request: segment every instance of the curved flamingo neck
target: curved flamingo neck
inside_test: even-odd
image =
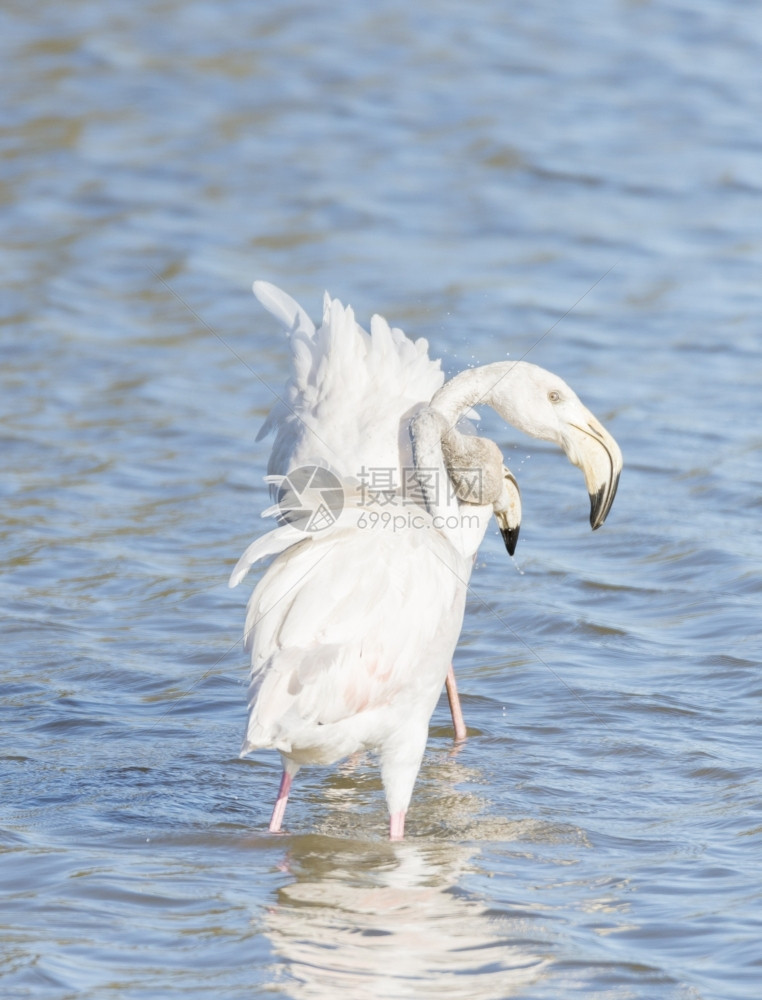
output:
[[[482,403],[492,406],[496,390],[500,389],[501,415],[510,423],[514,423],[515,419],[508,419],[506,380],[508,376],[520,377],[524,374],[525,362],[498,362],[476,368],[464,370],[450,380],[434,394],[430,406],[444,416],[450,426],[454,425],[467,410]]]

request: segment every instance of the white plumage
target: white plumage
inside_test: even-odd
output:
[[[343,483],[346,503],[340,519],[322,531],[308,532],[286,523],[251,544],[229,580],[234,587],[258,559],[276,556],[249,599],[245,639],[252,663],[248,724],[242,755],[264,746],[281,751],[285,772],[269,829],[280,829],[291,780],[303,763],[331,763],[362,748],[378,752],[394,838],[403,836],[405,815],[425,747],[428,724],[446,678],[460,631],[473,556],[494,510],[504,526],[518,509],[497,448],[490,441],[461,435],[453,425],[476,403],[484,401],[524,431],[557,442],[584,471],[592,501],[591,522],[597,528],[609,511],[622,465],[616,443],[559,378],[533,365],[504,364],[466,371],[444,387],[440,364],[429,359],[426,340],[413,341],[374,315],[369,335],[356,324],[352,310],[325,295],[323,323],[317,330],[303,309],[285,293],[265,282],[254,282],[255,295],[290,331],[293,368],[281,401],[273,409],[260,433],[276,432],[267,472],[277,478],[308,464],[329,468]],[[371,523],[364,474],[381,469],[395,493],[386,495],[395,524]],[[452,467],[455,461],[480,470],[478,490]],[[402,492],[415,467],[420,484],[417,502]],[[467,511],[474,520],[464,528],[461,512]],[[423,468],[439,477],[435,489]]]
[[[289,330],[292,353],[292,372],[281,400],[273,408],[258,435],[258,440],[276,429],[276,435],[268,465],[268,474],[284,475],[294,468],[311,464],[327,466],[341,478],[356,479],[363,468],[393,469],[399,482],[400,463],[411,465],[409,437],[404,419],[429,401],[445,380],[439,362],[429,359],[427,340],[410,341],[400,329],[390,327],[382,316],[373,315],[369,334],[356,323],[353,310],[324,294],[323,322],[317,330],[303,309],[290,296],[266,282],[256,281],[253,289],[258,298]]]
[[[407,529],[392,535],[350,527],[337,527],[318,537],[293,544],[272,564],[252,595],[247,610],[246,628],[252,662],[249,721],[243,753],[265,746],[281,750],[286,769],[295,774],[295,765],[333,762],[362,748],[380,750],[383,778],[391,813],[405,811],[424,749],[428,723],[440,694],[461,626],[465,589],[459,582],[468,571],[449,543],[436,532],[421,545],[421,530]]]

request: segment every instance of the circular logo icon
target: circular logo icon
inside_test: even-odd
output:
[[[279,512],[278,518],[281,524],[288,523],[306,532],[315,533],[326,529],[333,525],[340,515],[344,506],[344,491],[340,480],[331,471],[319,466],[304,466],[291,471],[278,486],[277,501]]]

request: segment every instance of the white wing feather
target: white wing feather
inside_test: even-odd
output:
[[[279,319],[290,332],[300,331],[310,336],[314,335],[315,327],[305,310],[287,293],[268,282],[258,280],[253,283],[252,290],[259,301],[269,312]]]
[[[292,353],[292,374],[283,393],[285,405],[276,404],[258,435],[259,439],[274,429],[276,437],[268,465],[269,474],[284,474],[302,465],[319,464],[333,470],[343,479],[358,479],[366,468],[391,469],[396,482],[400,482],[400,467],[408,457],[406,418],[431,399],[444,380],[439,361],[428,359],[428,343],[423,337],[414,342],[377,315],[372,318],[370,335],[357,324],[353,310],[325,294],[322,324],[316,329],[300,306],[291,297],[268,283],[257,281],[253,288],[261,303],[287,327]]]
[[[284,551],[293,545],[305,540],[305,535],[303,531],[289,524],[287,524],[268,532],[250,544],[239,559],[230,576],[228,586],[233,589],[243,580],[253,565],[258,561],[267,557]]]

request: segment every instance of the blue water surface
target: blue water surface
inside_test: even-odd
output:
[[[4,100],[0,112],[0,199],[3,203],[0,530],[2,612],[0,878],[3,893],[0,975],[3,997],[165,1000],[169,997],[550,998],[598,995],[623,1000],[757,1000],[762,969],[762,838],[760,633],[762,153],[762,19],[746,0],[497,3],[323,4],[315,1],[7,3],[0,16]],[[372,759],[299,772],[283,837],[265,832],[281,766],[272,751],[237,759],[245,718],[247,662],[240,643],[246,594],[225,585],[238,554],[262,530],[268,443],[254,437],[289,371],[286,340],[248,292],[255,276],[282,286],[319,318],[324,288],[353,306],[363,324],[377,311],[414,337],[425,336],[446,370],[523,356],[562,375],[618,439],[626,461],[618,496],[606,526],[591,535],[582,477],[550,446],[520,436],[485,411],[481,428],[498,442],[522,485],[524,516],[515,562],[491,531],[479,553],[456,663],[470,737],[456,748],[444,699],[437,709],[403,844],[387,843],[384,794]]]

